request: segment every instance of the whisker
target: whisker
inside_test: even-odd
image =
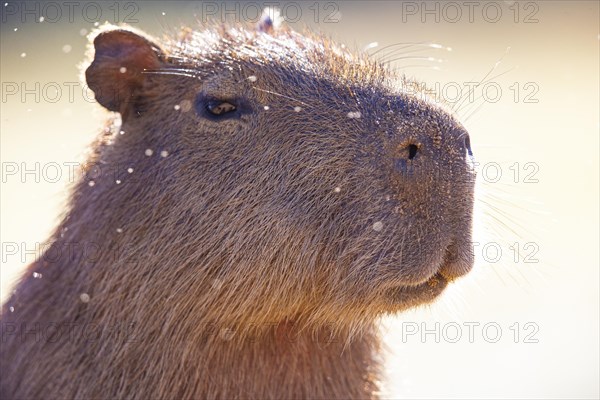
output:
[[[420,48],[416,49],[412,49],[407,51],[400,51],[404,49],[397,49],[386,54],[382,55],[382,57],[378,60],[381,62],[391,62],[390,58],[398,54],[404,55],[408,54],[421,53],[426,51],[430,49],[427,48]]]
[[[167,72],[172,72],[170,71],[179,72],[183,72],[192,74],[196,74],[198,71],[194,69],[190,68],[159,68],[157,69],[146,69],[145,71]]]
[[[381,55],[381,56],[378,60],[381,62],[385,62],[385,59],[393,56],[400,53],[401,54],[410,54],[422,52],[430,50],[431,49],[425,48],[419,48],[415,49],[411,49],[409,50],[401,49],[396,49],[385,54]]]
[[[469,120],[469,118],[483,106],[486,102],[483,95],[480,95],[474,99],[474,101],[469,103],[458,110],[456,110],[452,111],[458,115],[465,109],[465,117],[461,117],[465,122]]]
[[[418,60],[423,60],[440,63],[443,63],[444,61],[443,59],[431,57],[423,56],[400,56],[398,57],[385,62],[390,63],[402,60],[413,60],[411,59]]]
[[[513,71],[516,68],[512,68],[508,70],[489,78],[485,81],[480,82],[475,88],[482,84],[485,84],[506,74]],[[454,110],[454,105],[453,108],[454,112],[459,113],[463,110],[464,107],[474,106],[478,100],[483,98],[485,96],[481,95],[474,99],[473,103],[468,103],[465,105],[456,110]],[[462,99],[463,103],[466,98],[466,97]],[[462,90],[461,93],[462,95]]]
[[[433,66],[425,64],[408,64],[410,65],[401,66],[394,68],[393,71],[397,71],[408,68],[427,68],[437,70],[441,69],[437,66]]]
[[[171,71],[188,72],[193,73],[198,72],[194,69],[190,68],[166,68],[164,69],[157,69],[157,71]]]
[[[475,111],[472,112],[464,118],[465,123],[466,122],[470,120],[471,118],[472,117],[487,103],[483,102],[478,106],[478,107],[473,110]]]
[[[388,45],[382,47],[370,54],[370,56],[374,56],[379,53],[388,49],[398,46],[405,46],[401,48],[407,48],[415,46],[420,46],[432,48],[443,48],[443,46],[435,43],[421,42],[401,42],[397,43]]]
[[[272,91],[255,87],[253,86],[252,88],[256,90],[268,93],[288,99],[299,103],[304,105],[308,107],[310,107],[310,105],[295,98],[288,96]]]
[[[485,82],[492,73],[494,71],[495,71],[500,64],[503,60],[510,50],[510,47],[508,47],[505,52],[501,57],[502,58],[498,59],[494,65],[479,82],[475,87],[474,89],[475,89]],[[463,99],[456,104],[455,107],[460,107],[463,103],[465,99]],[[462,94],[463,90],[462,92],[461,90],[461,96]],[[494,78],[489,78],[492,79],[496,79]]]
[[[151,70],[146,70],[141,72],[144,74],[169,75],[178,76],[180,76],[192,78],[197,78],[197,76],[192,74],[182,72],[167,70],[155,70],[157,71]]]

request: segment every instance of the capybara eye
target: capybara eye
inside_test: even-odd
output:
[[[207,109],[212,115],[219,116],[236,110],[236,106],[226,101],[209,101],[207,104]]]
[[[215,121],[219,121],[239,118],[244,114],[251,113],[252,109],[249,105],[248,101],[242,98],[222,98],[210,96],[204,93],[200,93],[196,100],[195,107],[199,116]]]

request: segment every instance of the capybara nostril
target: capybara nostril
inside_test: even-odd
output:
[[[396,158],[403,160],[413,160],[417,155],[421,147],[421,144],[410,141],[409,143],[405,142],[399,145],[396,152]]]
[[[410,144],[408,147],[408,159],[411,160],[416,156],[419,149],[419,147],[418,146],[414,144]]]
[[[421,145],[420,143],[415,143],[412,141],[406,141],[398,146],[392,156],[393,160],[394,169],[402,175],[408,178],[414,175],[413,163],[418,156],[420,151]]]

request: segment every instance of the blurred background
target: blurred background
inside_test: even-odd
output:
[[[599,231],[598,206],[599,100],[599,2],[575,2],[391,2],[105,2],[13,2],[1,3],[1,152],[2,176],[0,201],[2,254],[0,296],[5,299],[20,271],[40,253],[63,208],[72,163],[83,162],[85,150],[99,132],[106,115],[81,86],[79,65],[84,59],[88,33],[100,22],[127,23],[158,38],[185,25],[200,29],[208,18],[253,24],[264,6],[275,5],[293,29],[319,31],[352,48],[362,49],[432,88],[454,109],[470,133],[478,170],[475,242],[476,265],[473,272],[450,287],[436,304],[382,320],[387,348],[385,398],[599,398]]]

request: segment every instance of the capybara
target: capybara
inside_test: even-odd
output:
[[[472,268],[471,235],[474,173],[469,166],[470,140],[465,128],[442,106],[405,87],[409,82],[386,64],[315,34],[274,27],[267,17],[255,28],[220,25],[197,31],[185,29],[170,39],[157,40],[127,27],[103,26],[94,34],[85,78],[98,103],[114,113],[92,147],[81,178],[73,187],[64,217],[49,241],[53,244],[29,267],[2,309],[1,394],[6,399],[67,398],[203,399],[266,398],[376,398],[380,390],[380,344],[376,321],[382,316],[433,301],[450,282]]]

